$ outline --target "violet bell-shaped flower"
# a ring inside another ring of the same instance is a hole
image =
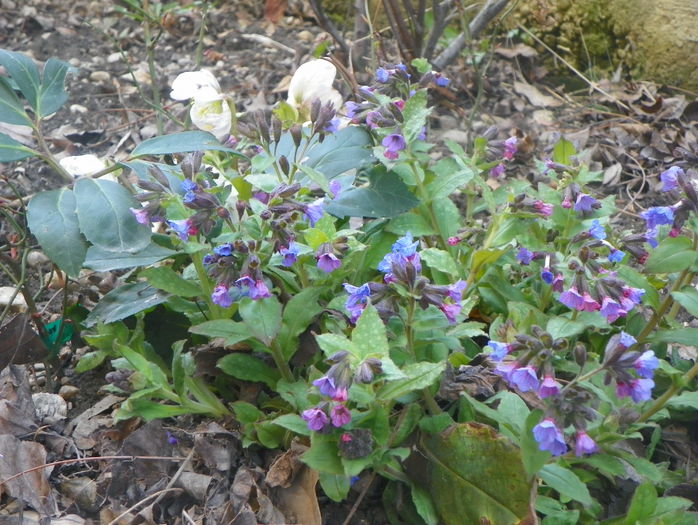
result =
[[[336,68],[329,60],[315,59],[300,65],[293,75],[289,85],[287,102],[301,113],[309,113],[313,100],[319,100],[322,106],[329,104],[336,110],[340,109],[343,102],[341,94],[332,87],[336,74]]]
[[[583,430],[577,432],[575,447],[575,455],[579,457],[583,456],[586,454],[592,454],[598,451],[598,446],[594,440]]]
[[[677,166],[672,166],[660,174],[660,179],[663,184],[662,191],[666,192],[678,188],[678,177],[684,175],[683,169]]]
[[[389,159],[394,160],[398,158],[399,152],[406,148],[406,142],[404,138],[400,133],[394,133],[387,136],[382,140],[382,144],[386,149],[384,153],[384,156]]]
[[[533,428],[534,439],[539,443],[539,449],[550,452],[555,456],[564,455],[567,451],[567,447],[563,434],[552,418],[546,418]]]
[[[326,413],[321,408],[316,407],[305,410],[302,414],[302,418],[307,422],[309,430],[317,431],[321,431],[328,425],[329,419]]]

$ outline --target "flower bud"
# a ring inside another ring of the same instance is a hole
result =
[[[573,353],[575,361],[580,367],[584,366],[587,360],[587,353],[585,345],[579,341],[575,346]]]
[[[280,168],[285,175],[288,175],[290,171],[290,167],[288,159],[283,155],[281,155],[277,161]]]
[[[151,165],[148,170],[149,175],[155,179],[159,184],[161,184],[164,188],[169,189],[170,185],[169,181],[165,175],[159,167]]]
[[[300,147],[302,139],[302,127],[298,124],[293,124],[289,130],[290,133],[296,148]]]

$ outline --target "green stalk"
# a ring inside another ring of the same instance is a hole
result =
[[[293,382],[295,380],[292,372],[287,361],[284,356],[283,351],[280,347],[277,340],[274,340],[271,344],[270,349],[275,363],[277,367],[281,373],[283,379],[289,382]]]
[[[206,303],[211,317],[211,319],[224,319],[227,317],[225,314],[223,309],[212,301],[211,296],[213,289],[207,273],[203,263],[203,252],[195,252],[191,257],[200,282],[204,297]]]

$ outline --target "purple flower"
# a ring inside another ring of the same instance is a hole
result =
[[[304,206],[304,212],[305,217],[309,222],[311,227],[314,227],[316,224],[322,217],[324,213],[324,205],[321,203],[315,203]]]
[[[349,423],[351,420],[351,413],[344,404],[337,404],[332,407],[331,412],[331,417],[332,425],[338,428]]]
[[[128,208],[135,217],[136,221],[140,224],[145,225],[149,225],[149,216],[148,212],[146,208]]]
[[[381,83],[386,83],[389,81],[391,74],[388,70],[382,67],[379,67],[376,71],[376,80]]]
[[[220,257],[232,256],[233,252],[233,247],[231,243],[225,243],[214,247],[213,252]]]
[[[447,295],[456,303],[460,303],[462,299],[462,293],[467,287],[467,282],[463,281],[464,280],[460,280],[452,284],[447,287]]]
[[[312,384],[317,387],[322,395],[330,397],[334,397],[336,390],[334,379],[328,376],[324,376],[320,378],[313,381]]]
[[[495,361],[500,361],[511,351],[512,347],[510,343],[506,343],[491,340],[487,343],[493,350],[489,357]]]
[[[553,375],[546,374],[539,388],[538,393],[541,398],[545,398],[559,394],[560,390],[560,385],[555,379]]]
[[[329,419],[325,412],[321,409],[316,407],[309,409],[305,410],[302,414],[302,418],[307,421],[309,429],[315,431],[320,431],[324,429],[328,423]]]
[[[348,391],[346,388],[342,387],[338,387],[335,391],[333,395],[331,396],[334,401],[345,402],[347,401],[348,397]]]
[[[183,220],[168,220],[167,222],[170,227],[174,230],[182,241],[187,241],[190,235],[195,235],[198,233],[198,229],[192,223],[191,219],[185,219]]]
[[[673,223],[674,219],[674,213],[672,207],[660,206],[651,208],[641,213],[641,215],[646,221],[648,230],[655,230],[658,225],[669,225]]]
[[[253,300],[258,300],[272,296],[268,288],[262,279],[257,280],[255,281],[250,275],[245,275],[235,281],[236,286],[240,288],[247,286],[248,288],[247,295]]]
[[[534,208],[545,217],[551,217],[554,208],[552,204],[545,203],[544,201],[539,200],[534,203]]]
[[[567,452],[567,446],[564,439],[564,436],[552,418],[546,418],[533,428],[533,434],[535,439],[539,444],[539,449],[550,451],[554,456],[558,456]]]
[[[392,246],[392,252],[400,255],[404,257],[409,257],[415,254],[420,241],[413,241],[413,237],[411,232],[407,232],[404,236],[395,241]]]
[[[504,378],[505,380],[510,381],[511,374],[519,367],[518,363],[514,361],[510,361],[506,362],[502,361],[497,364],[495,368],[494,373]]]
[[[404,138],[400,133],[394,133],[387,136],[383,139],[382,144],[386,149],[384,153],[385,157],[393,160],[397,158],[399,151],[406,149],[406,142]]]
[[[620,317],[624,317],[627,313],[618,302],[609,297],[604,297],[601,304],[600,313],[606,318],[609,323],[612,323]]]
[[[504,141],[504,148],[503,157],[507,160],[512,160],[517,152],[517,144],[518,140],[516,136],[512,136]]]
[[[599,207],[598,200],[587,194],[581,193],[577,197],[576,201],[574,205],[574,210],[583,214],[588,213],[592,213],[595,207]]]
[[[444,313],[450,323],[452,324],[456,323],[457,319],[457,315],[461,312],[461,304],[451,304],[443,303],[439,305],[439,309]]]
[[[548,284],[552,284],[554,278],[554,274],[550,271],[550,268],[545,267],[541,272],[541,278],[544,282]]]
[[[346,309],[349,311],[352,323],[356,323],[364,309],[370,296],[370,289],[367,282],[359,287],[354,286],[345,282],[343,286],[346,292],[350,294],[345,304]]]
[[[623,331],[621,331],[620,335],[619,344],[626,348],[626,349],[631,347],[636,344],[637,344],[637,340],[631,335]]]
[[[345,104],[345,116],[351,119],[354,119],[361,105],[357,103],[352,101],[347,101]]]
[[[678,177],[684,175],[683,169],[677,166],[673,166],[661,173],[660,178],[663,184],[662,191],[666,192],[678,188]]]
[[[592,312],[600,310],[601,306],[599,304],[588,292],[584,292],[582,299],[582,306],[578,310]]]
[[[617,396],[621,398],[630,396],[636,404],[651,399],[651,393],[654,386],[654,380],[647,378],[643,378],[641,379],[635,379],[628,383],[620,381],[617,382],[616,391]]]
[[[297,257],[301,248],[294,241],[290,241],[288,247],[281,247],[279,252],[283,257],[281,264],[286,267],[290,267],[297,261]]]
[[[590,454],[594,453],[598,451],[598,447],[595,441],[585,432],[585,431],[581,430],[577,432],[575,447],[575,452],[576,456],[580,457],[586,454]]]
[[[169,444],[174,445],[178,444],[179,441],[176,436],[175,436],[169,431],[166,432],[167,438],[167,440]]]
[[[340,124],[341,122],[339,118],[337,117],[333,117],[327,124],[324,128],[323,131],[327,133],[336,133],[339,129]]]
[[[366,114],[366,124],[372,129],[379,127],[379,123],[383,118],[379,111],[371,111]]]
[[[224,284],[218,284],[214,289],[211,295],[211,299],[213,303],[225,308],[231,307],[232,303],[232,298],[229,292],[229,287]]]
[[[521,264],[525,265],[529,265],[532,260],[533,256],[533,252],[522,246],[520,246],[516,258]]]
[[[498,178],[499,177],[505,173],[505,165],[502,163],[497,164],[497,165],[490,169],[489,175],[494,178]]]
[[[426,139],[426,128],[427,127],[423,126],[420,132],[417,137],[417,140],[421,141],[425,141]]]
[[[558,273],[554,278],[551,284],[551,286],[552,290],[558,292],[563,292],[562,291],[564,287],[564,278],[562,274]]]
[[[340,182],[338,180],[334,179],[333,180],[329,182],[329,189],[332,196],[332,199],[337,199],[342,190],[342,186]]]
[[[584,302],[583,295],[579,294],[578,289],[573,285],[570,289],[562,293],[559,298],[559,301],[566,306],[571,309],[578,310],[582,310]]]
[[[387,273],[391,272],[393,263],[403,267],[409,262],[413,264],[417,272],[421,271],[421,262],[418,254],[416,251],[420,241],[414,241],[410,232],[407,232],[404,236],[398,239],[392,246],[392,251],[385,255],[377,268],[380,272]]]
[[[341,261],[332,253],[327,252],[317,256],[317,267],[321,270],[327,273],[330,273],[337,269],[341,266]]]
[[[190,179],[185,179],[180,183],[180,187],[183,192],[190,192],[197,191],[200,187]]]
[[[537,390],[539,386],[539,382],[536,371],[531,365],[527,366],[521,367],[512,371],[509,377],[510,382],[524,393],[530,390]]]
[[[605,239],[607,235],[605,229],[600,223],[598,219],[592,221],[592,226],[589,230],[589,234],[593,237],[599,240]]]
[[[640,288],[624,287],[622,291],[624,296],[621,299],[621,303],[626,311],[630,311],[634,306],[638,304],[642,301],[642,297],[645,293],[645,290]]]
[[[633,365],[640,377],[652,379],[655,371],[659,366],[659,361],[652,350],[648,350],[639,356]]]
[[[611,262],[616,263],[620,263],[623,259],[625,256],[625,252],[622,251],[617,249],[612,249],[608,256],[608,260]]]

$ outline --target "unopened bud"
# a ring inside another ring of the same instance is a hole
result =
[[[302,140],[302,127],[298,124],[293,124],[289,130],[295,146],[299,148]]]
[[[281,155],[277,161],[280,168],[285,175],[288,175],[290,171],[290,167],[288,159],[283,155]]]
[[[580,342],[575,345],[573,354],[575,361],[580,367],[584,366],[587,360],[587,353],[585,345]]]
[[[230,213],[228,209],[224,207],[220,206],[216,209],[217,216],[223,219],[226,219],[230,217]]]

